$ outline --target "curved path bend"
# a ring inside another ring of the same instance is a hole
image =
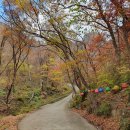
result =
[[[46,105],[42,107],[37,111],[30,114],[21,121],[18,126],[19,130],[96,130],[96,128],[90,124],[84,119],[78,115],[79,114],[73,112],[68,109],[67,105],[69,101],[71,98],[71,96],[69,96],[55,103]]]

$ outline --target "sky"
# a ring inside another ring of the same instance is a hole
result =
[[[2,0],[0,0],[0,13],[3,11]]]
[[[5,15],[4,14],[2,2],[2,0],[0,0],[0,16],[1,16]],[[0,23],[2,21],[1,17],[0,18]]]

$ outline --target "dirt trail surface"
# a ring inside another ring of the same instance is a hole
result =
[[[96,128],[88,123],[88,122],[77,114],[69,110],[67,104],[68,106],[68,103],[71,98],[71,96],[68,96],[62,100],[55,103],[43,106],[40,110],[37,111],[30,114],[21,121],[18,126],[19,130],[96,130]]]

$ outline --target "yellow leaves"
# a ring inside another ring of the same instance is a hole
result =
[[[3,87],[3,85],[7,84],[7,78],[5,77],[3,77],[0,79],[0,83]]]
[[[55,21],[54,18],[51,18],[47,21],[50,22],[52,25]]]
[[[42,67],[43,71],[44,70],[48,69],[48,67],[45,63]]]
[[[14,4],[21,10],[25,10],[23,11],[27,10],[26,11],[35,13],[35,15],[38,15],[39,14],[39,10],[35,7],[34,8],[33,4],[30,4],[30,0],[15,0]]]
[[[129,68],[125,66],[122,66],[118,68],[118,72],[121,74],[127,74],[125,73],[130,72],[130,69]]]
[[[62,21],[63,17],[59,16],[56,21],[59,23]]]
[[[40,2],[44,2],[46,0],[40,0]]]
[[[65,15],[60,16],[59,15],[56,19],[56,21],[59,23],[64,20],[64,17],[65,19],[67,15],[63,14]]]
[[[55,18],[50,18],[48,21],[52,24],[56,22],[59,23],[63,21],[66,16],[67,15],[62,15],[64,16],[53,17]]]
[[[61,63],[60,65],[60,69],[63,70],[67,69],[66,68],[66,64],[65,63]]]
[[[22,8],[26,7],[29,1],[27,0],[15,0],[15,4],[20,8],[22,9]]]
[[[49,60],[51,65],[52,63],[52,65],[55,64],[55,59],[54,58],[50,58]]]
[[[76,62],[77,61],[72,60],[71,61],[67,61],[66,64],[68,68],[74,66],[75,66]]]
[[[60,68],[63,70],[67,70],[65,69],[71,70],[71,68],[75,68],[76,67],[78,62],[79,62],[79,59],[75,60],[72,60],[64,62],[66,63],[61,64]]]
[[[63,73],[59,70],[51,70],[50,74],[54,76],[55,76],[59,75],[57,76],[60,77],[58,76],[62,74]]]
[[[50,79],[53,81],[58,81],[56,82],[63,80],[63,78],[62,71],[59,69],[53,68],[50,72],[49,70],[49,74],[48,74]]]
[[[76,56],[81,57],[85,55],[86,54],[86,50],[79,50],[76,54]]]

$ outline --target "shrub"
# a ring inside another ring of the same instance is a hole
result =
[[[93,113],[94,109],[92,105],[92,104],[87,103],[89,104],[86,106],[86,108],[88,113],[91,114]]]
[[[122,82],[127,82],[129,80],[130,76],[130,70],[128,66],[124,65],[121,66],[117,68],[117,69],[120,76],[120,77],[119,81]]]
[[[105,116],[106,117],[111,116],[112,108],[110,104],[106,103],[102,102],[104,103],[100,103],[102,104],[98,106],[100,107],[97,107],[96,111],[95,109],[95,114],[98,116]]]
[[[76,108],[80,108],[81,103],[82,99],[81,96],[77,95],[75,95],[75,97],[71,100],[70,105],[71,108],[75,107]]]
[[[83,103],[82,101],[81,108],[85,108],[87,111],[87,112],[91,114],[92,112],[93,114],[94,109],[91,101],[89,100],[85,100]]]
[[[130,119],[128,118],[123,118],[121,121],[120,126],[120,130],[130,130]]]
[[[84,100],[86,101],[82,102],[82,106],[83,108],[87,108],[88,107],[90,103],[89,104],[88,100]]]
[[[4,90],[2,89],[0,89],[0,97],[5,95],[6,94]]]

